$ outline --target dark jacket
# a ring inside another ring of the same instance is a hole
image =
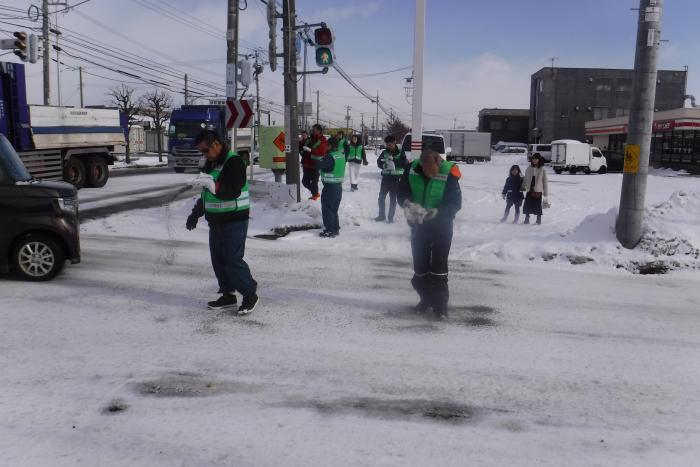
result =
[[[363,147],[362,148],[361,156],[362,160],[363,161],[353,159],[353,160],[348,161],[349,163],[353,163],[357,164],[364,163],[366,166],[367,162],[365,149],[359,142],[357,146]],[[349,156],[351,146],[352,147],[356,147],[351,143],[350,142],[345,146],[345,150],[344,152],[346,159],[346,161]]]
[[[313,169],[315,168],[315,164],[311,156],[325,156],[329,150],[328,141],[322,134],[319,138],[314,138],[312,135],[306,142],[307,146],[312,149],[311,153],[305,152],[302,155],[302,165],[304,168]],[[318,147],[314,148],[313,147],[318,140],[319,144]]]
[[[438,207],[438,214],[436,218],[421,225],[428,226],[433,225],[436,223],[452,223],[457,213],[462,208],[462,196],[459,181],[461,174],[456,164],[455,164],[449,174],[446,184],[444,196],[442,201]],[[404,205],[405,201],[412,200],[411,190],[409,180],[409,168],[399,182],[398,201],[400,206]],[[429,179],[423,173],[420,163],[416,168],[416,172],[424,177],[425,182]]]
[[[394,152],[389,151],[389,149],[383,150],[377,160],[377,164],[380,169],[384,169],[384,155],[389,154],[395,157],[398,156],[398,158],[394,161],[396,169],[404,168],[406,171],[408,168],[408,164],[406,156],[403,150],[397,146]],[[381,175],[384,177],[390,177],[398,179],[401,176],[393,175]]]
[[[333,171],[335,164],[335,159],[329,152],[320,160],[314,160],[315,168],[320,171],[329,172]]]
[[[215,195],[220,199],[226,201],[234,200],[239,197],[246,182],[246,166],[241,157],[232,157],[224,164],[216,184],[216,191]],[[200,218],[203,214],[206,220],[211,223],[218,223],[249,220],[249,210],[226,213],[205,213],[203,202],[200,196],[191,213]],[[205,173],[209,173],[224,160],[228,152],[228,148],[224,147],[218,159],[214,162],[207,161],[203,170]]]
[[[505,195],[507,200],[517,203],[522,201],[525,197],[521,191],[521,187],[523,182],[523,178],[520,174],[515,176],[511,175],[506,179],[502,194]]]

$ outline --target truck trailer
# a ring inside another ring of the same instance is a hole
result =
[[[480,132],[468,130],[452,130],[440,130],[436,131],[443,136],[446,145],[449,149],[447,156],[447,160],[452,161],[460,161],[469,164],[479,161],[491,161],[491,134],[486,132]]]
[[[5,135],[18,154],[31,176],[37,179],[50,180],[65,180],[77,188],[88,187],[98,188],[105,185],[109,177],[108,165],[113,165],[115,146],[124,145],[126,131],[118,110],[28,105],[26,92],[25,69],[23,64],[0,62],[0,134]]]

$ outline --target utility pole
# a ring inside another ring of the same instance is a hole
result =
[[[256,48],[255,53],[254,75],[256,90],[256,119],[252,134],[252,150],[250,168],[250,179],[252,180],[254,175],[253,168],[254,164],[253,163],[256,145],[256,138],[259,138],[261,122],[260,96],[259,89],[259,74],[263,71],[263,67],[259,65],[258,58],[259,60],[259,53]],[[278,177],[276,173],[274,177]]]
[[[351,106],[346,106],[346,118],[345,116],[346,124],[346,128],[348,131],[349,133],[350,127],[350,121],[351,119],[350,114]]]
[[[187,72],[184,76],[184,104],[187,105],[189,104],[189,99],[188,80],[188,76]]]
[[[297,109],[298,103],[295,28],[295,19],[296,15],[295,0],[284,0],[283,5],[283,26],[284,70],[283,76],[284,80],[285,109],[286,159],[286,184],[296,186],[297,203],[301,201],[300,178],[300,165],[297,140],[298,130],[298,120]]]
[[[414,43],[414,85],[412,111],[412,133],[411,146],[412,158],[416,159],[420,154],[422,150],[422,108],[423,86],[423,68],[424,54],[425,32],[425,22],[426,4],[425,0],[416,0]]]
[[[227,25],[227,56],[226,79],[226,96],[227,100],[233,100],[237,99],[237,74],[238,42],[238,24],[239,0],[228,0]],[[235,137],[236,133],[235,129],[229,130],[230,148],[235,151],[236,145]]]
[[[320,123],[319,120],[320,102],[320,92],[318,89],[316,92],[317,101],[316,112],[316,122],[317,124]]]
[[[303,129],[307,128],[306,102],[307,74],[307,40],[303,36],[299,36],[302,38],[304,46],[303,61],[302,96],[302,101],[301,118]]]
[[[83,79],[82,66],[80,66],[79,69],[79,76],[80,96],[80,107],[83,108],[84,106],[83,85]]]
[[[376,102],[376,130],[374,131],[378,131],[379,129],[379,93],[377,89]],[[377,136],[376,134],[375,137]]]
[[[624,169],[619,212],[616,224],[616,237],[624,247],[630,249],[636,247],[642,236],[643,219],[654,111],[657,76],[657,59],[661,30],[661,18],[663,7],[663,0],[640,0],[632,101],[629,120],[628,141],[625,146]]]
[[[50,51],[49,28],[49,4],[48,0],[42,0],[42,25],[43,47],[43,101],[46,106],[50,105]]]
[[[365,143],[364,137],[365,133],[364,128],[365,128],[364,121],[364,112],[362,112],[361,115],[361,128],[360,126],[361,134],[361,139],[363,146]]]

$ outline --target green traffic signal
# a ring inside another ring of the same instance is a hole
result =
[[[316,50],[316,61],[317,65],[322,67],[331,66],[333,63],[333,53],[331,49],[327,47],[318,47]]]

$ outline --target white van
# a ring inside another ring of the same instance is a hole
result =
[[[551,162],[551,144],[531,144],[528,148],[528,153],[527,158],[529,162],[534,154],[538,154],[545,160],[543,161],[547,163]]]
[[[440,154],[441,158],[446,161],[447,154],[451,153],[451,148],[446,148],[443,135],[432,133],[423,133],[422,135],[423,147],[431,149]],[[411,153],[411,133],[407,133],[404,137],[401,146],[408,160],[412,160],[420,156],[417,154],[414,158]]]
[[[588,144],[573,140],[556,140],[551,143],[552,153],[551,164],[554,169],[555,173],[560,174],[565,170],[574,175],[578,170],[582,170],[586,174],[593,172],[603,174],[607,172],[607,161],[605,157],[599,149]]]

